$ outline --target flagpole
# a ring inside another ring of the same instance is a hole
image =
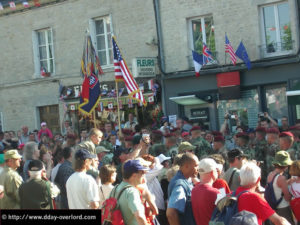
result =
[[[94,128],[97,128],[96,123],[96,110],[94,108],[93,115]]]
[[[120,137],[122,134],[121,129],[120,114],[119,100],[119,96],[118,83],[119,82],[115,81],[116,85],[116,90],[117,102],[117,106],[118,120],[119,133]]]
[[[226,66],[226,48],[224,51],[225,63]],[[226,37],[226,31],[225,33],[225,39]],[[226,40],[225,41],[226,43]]]

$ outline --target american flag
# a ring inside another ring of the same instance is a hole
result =
[[[114,59],[115,77],[116,81],[124,81],[128,92],[129,96],[135,99],[139,102],[141,102],[146,107],[147,103],[142,93],[132,75],[129,70],[125,61],[122,57],[121,53],[114,37],[113,36],[112,41],[113,47]]]
[[[206,65],[208,62],[213,61],[212,53],[209,49],[205,43],[203,43],[203,65]]]
[[[226,34],[225,35],[225,53],[229,53],[231,61],[232,61],[233,65],[235,65],[237,60],[236,55],[230,42]]]

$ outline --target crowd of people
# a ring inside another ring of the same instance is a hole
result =
[[[210,131],[200,124],[193,124],[186,118],[176,120],[176,126],[173,127],[165,120],[159,129],[139,126],[132,114],[122,130],[115,130],[114,124],[107,122],[100,127],[81,131],[78,136],[71,126],[69,121],[65,121],[62,134],[52,134],[46,123],[42,121],[40,130],[29,131],[27,126],[23,126],[19,132],[10,131],[0,132],[0,209],[104,209],[107,199],[114,195],[119,197],[118,202],[125,224],[187,224],[208,225],[211,220],[212,214],[222,198],[227,195],[238,195],[238,211],[242,212],[247,211],[255,217],[255,224],[300,224],[300,120],[290,127],[286,117],[281,118],[281,126],[266,113],[260,119],[255,129],[249,129],[240,124],[236,116],[237,127],[233,133],[229,128],[230,117],[226,115],[220,131]],[[265,185],[273,185],[275,197],[280,202],[273,209],[264,197]],[[232,222],[236,225],[245,223]]]

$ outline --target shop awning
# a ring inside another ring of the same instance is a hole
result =
[[[185,95],[187,96],[170,97],[169,99],[174,102],[181,105],[196,105],[205,104],[209,102],[205,101],[204,100],[199,98],[198,96],[194,95]]]
[[[286,94],[288,100],[288,104],[293,105],[299,105],[300,103],[300,90],[293,90],[291,91],[287,91]]]

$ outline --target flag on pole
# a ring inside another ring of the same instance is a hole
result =
[[[128,98],[128,108],[133,108],[133,103],[131,98]]]
[[[98,74],[103,74],[98,57],[92,43],[91,39],[90,34],[87,34],[85,40],[84,48],[81,63],[81,71],[80,71],[84,78],[82,86],[82,92],[80,98],[80,103],[78,108],[81,112],[85,114],[90,115],[95,108],[99,104],[100,98],[100,83],[98,78]]]
[[[15,2],[11,1],[10,3],[9,1],[9,5],[12,10],[15,10],[16,8]]]
[[[114,57],[115,77],[116,81],[124,81],[129,97],[131,97],[142,103],[146,107],[147,103],[142,93],[132,75],[128,68],[128,67],[125,61],[122,57],[121,53],[115,39],[115,37],[112,37],[112,41]]]
[[[0,1],[0,10],[3,10],[4,9],[2,3]]]
[[[200,75],[199,71],[200,71],[203,65],[203,57],[202,53],[200,56],[196,51],[192,51],[193,61],[195,69],[196,77],[199,77]]]
[[[153,90],[154,86],[154,81],[155,80],[152,79],[148,80],[147,84],[148,82],[148,90]]]
[[[245,46],[243,45],[242,41],[241,41],[235,53],[237,57],[238,56],[241,60],[243,60],[246,65],[249,71],[251,68],[251,62],[246,50]]]
[[[43,67],[42,66],[40,70],[41,76],[44,76],[45,77],[47,73],[45,68]]]
[[[148,97],[148,101],[150,104],[154,104],[154,97],[155,96],[151,95],[149,96]]]
[[[29,3],[27,1],[23,1],[23,5],[26,9],[27,8],[29,7]]]
[[[209,49],[205,43],[203,43],[203,65],[206,65],[208,62],[213,61],[212,53]]]
[[[236,55],[230,42],[226,34],[225,35],[225,53],[229,53],[231,61],[232,61],[233,65],[236,65],[236,61],[237,61]]]
[[[100,110],[102,113],[104,109],[103,102],[100,102]]]

